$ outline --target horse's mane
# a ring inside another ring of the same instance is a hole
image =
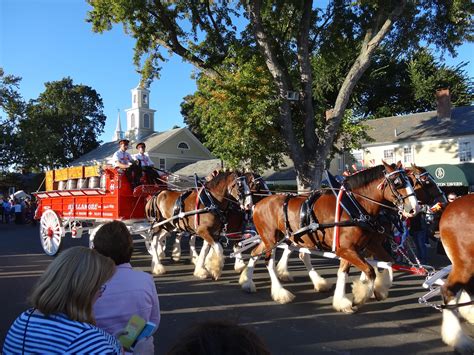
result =
[[[365,186],[371,182],[383,176],[385,168],[384,165],[377,165],[379,166],[372,167],[361,171],[347,177],[346,182],[347,186],[351,189],[356,189]]]

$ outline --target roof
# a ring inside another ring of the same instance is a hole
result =
[[[196,174],[200,177],[205,177],[210,174],[213,170],[222,168],[222,163],[220,159],[209,159],[207,160],[203,160],[188,164],[184,163],[175,164],[170,170],[174,173],[178,175],[185,176],[192,176]]]
[[[372,145],[403,142],[429,138],[442,138],[474,134],[474,106],[454,107],[451,112],[451,118],[438,118],[437,111],[431,111],[400,116],[395,116],[363,121],[362,123],[370,129],[366,132],[376,141],[372,142],[367,142],[363,145]],[[395,129],[398,134],[395,136]]]

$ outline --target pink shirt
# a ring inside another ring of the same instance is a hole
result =
[[[132,266],[128,263],[118,265],[115,274],[106,284],[106,290],[94,305],[94,311],[97,327],[104,329],[110,334],[114,335],[119,331],[124,329],[128,321],[132,315],[137,315],[148,321],[155,323],[158,328],[160,321],[160,310],[158,297],[155,284],[151,275],[142,271],[132,269]],[[144,349],[148,349],[152,355],[154,353],[153,336],[151,336],[144,345]]]

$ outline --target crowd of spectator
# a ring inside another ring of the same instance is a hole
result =
[[[36,202],[28,198],[22,199],[0,197],[0,223],[5,224],[13,223],[18,224],[22,224],[29,223],[36,224],[36,223],[33,217],[36,209]]]
[[[62,252],[54,259],[40,278],[29,298],[31,308],[21,313],[11,326],[5,339],[2,354],[33,353],[61,353],[154,354],[153,336],[160,324],[160,313],[159,300],[153,277],[145,272],[133,269],[130,262],[133,251],[133,239],[125,224],[120,221],[112,221],[101,226],[94,237],[94,248],[72,247]],[[175,355],[195,354],[200,355],[226,354],[231,355],[243,354],[266,355],[270,353],[260,337],[247,328],[232,322],[218,320],[204,323],[197,323],[184,334],[177,337],[178,340],[167,353]],[[153,332],[134,344],[133,348],[127,347],[121,339],[130,334],[127,330],[131,320],[138,317],[156,326]]]

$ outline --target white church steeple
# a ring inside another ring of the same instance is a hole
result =
[[[143,138],[154,132],[154,116],[155,110],[149,108],[149,93],[151,92],[140,84],[137,87],[131,90],[132,98],[132,107],[126,110],[127,118],[127,125],[126,138],[135,141],[143,140]]]
[[[121,122],[120,113],[120,109],[118,109],[118,113],[116,127],[112,141],[116,141],[120,140],[124,138],[124,133],[121,128]]]

